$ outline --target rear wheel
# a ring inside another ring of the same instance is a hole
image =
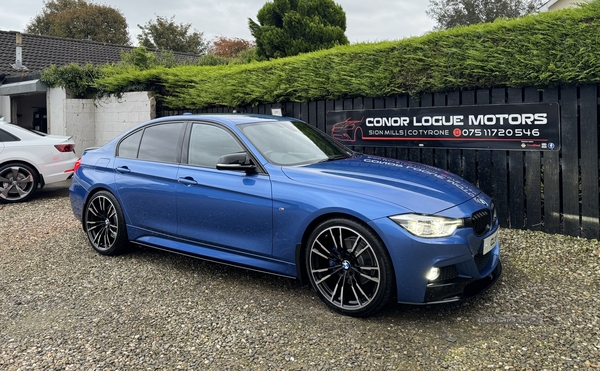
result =
[[[0,200],[9,203],[20,202],[29,199],[37,188],[38,187],[39,179],[37,172],[30,166],[22,163],[9,163],[0,167]]]
[[[83,224],[84,229],[93,248],[99,253],[105,255],[117,255],[125,252],[129,244],[123,212],[118,201],[111,192],[101,191],[92,196],[85,208]]]
[[[336,218],[327,221],[319,225],[310,236],[306,248],[306,266],[311,284],[322,300],[331,308],[340,313],[352,316],[362,317],[371,315],[378,311],[391,300],[393,288],[393,268],[388,253],[380,239],[369,229],[357,222],[348,219]]]

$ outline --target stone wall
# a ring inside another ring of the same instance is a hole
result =
[[[100,100],[88,99],[64,99],[64,133],[60,132],[60,123],[51,122],[52,134],[61,134],[73,136],[76,143],[76,150],[80,155],[85,148],[103,145],[130,128],[154,118],[156,110],[155,100],[151,93],[145,92],[125,93],[121,98],[112,97]],[[59,118],[58,114],[51,118],[52,121]]]

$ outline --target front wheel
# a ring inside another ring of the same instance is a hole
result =
[[[113,194],[106,191],[100,191],[92,196],[84,210],[84,216],[83,223],[84,229],[93,248],[99,253],[105,255],[117,255],[123,253],[126,249],[129,242],[127,235],[125,222],[123,213],[119,203]]]
[[[376,234],[361,224],[352,220],[340,218],[335,218],[327,221],[319,225],[310,235],[306,249],[306,267],[311,284],[322,300],[331,308],[337,312],[347,315],[358,317],[363,317],[371,315],[378,311],[391,300],[394,286],[393,269],[389,255],[383,244]]]

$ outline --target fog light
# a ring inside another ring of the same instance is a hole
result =
[[[428,273],[426,277],[429,281],[433,281],[437,279],[440,275],[440,269],[436,267],[432,267]]]

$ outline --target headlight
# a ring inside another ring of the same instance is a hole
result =
[[[446,237],[452,235],[456,229],[464,225],[463,219],[454,219],[442,217],[430,216],[414,214],[404,214],[392,216],[389,218],[414,235],[421,237],[429,238]]]

